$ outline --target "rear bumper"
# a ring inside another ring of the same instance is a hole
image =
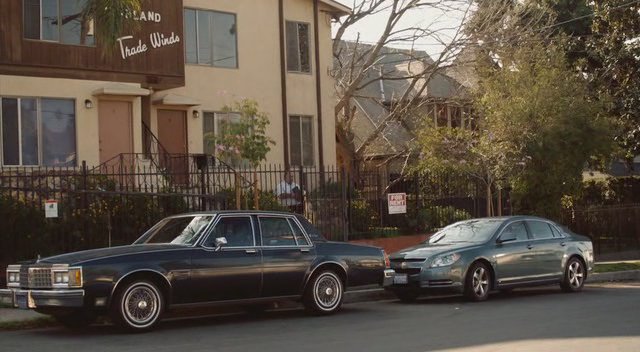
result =
[[[386,269],[385,271],[384,269],[383,287],[387,287],[393,285],[393,283],[395,272],[393,269]]]
[[[33,290],[11,289],[0,289],[0,302],[11,305],[16,308],[27,309],[33,309],[43,307],[82,307],[84,304],[85,291],[80,289],[76,290]]]

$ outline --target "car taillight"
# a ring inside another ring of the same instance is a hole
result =
[[[389,257],[384,249],[383,251],[382,249],[383,257],[384,255],[385,268],[390,268],[390,261]]]

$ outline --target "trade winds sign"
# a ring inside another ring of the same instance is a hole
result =
[[[172,31],[170,34],[156,31],[149,34],[148,41],[138,38],[137,43],[133,35],[124,36],[117,39],[122,59],[124,59],[144,53],[152,49],[158,49],[167,46],[171,46],[180,43],[181,39],[179,35]],[[135,14],[135,20],[143,22],[150,22],[160,24],[162,21],[162,15],[153,11],[144,11],[139,14]]]

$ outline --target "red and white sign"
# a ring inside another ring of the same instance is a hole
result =
[[[46,200],[45,203],[45,217],[48,218],[58,218],[58,202],[55,200]]]
[[[389,214],[405,214],[407,211],[407,198],[406,193],[389,193],[388,196],[388,204]]]

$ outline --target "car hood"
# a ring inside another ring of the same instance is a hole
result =
[[[480,244],[474,243],[466,243],[444,244],[429,244],[424,243],[404,249],[394,253],[389,256],[390,260],[415,259],[426,259],[441,254],[453,251],[470,249],[478,246]]]
[[[54,264],[69,264],[71,265],[107,257],[123,255],[139,254],[172,249],[186,248],[182,245],[170,244],[141,244],[139,245],[131,245],[107,248],[94,249],[64,254],[41,259],[37,263]]]

